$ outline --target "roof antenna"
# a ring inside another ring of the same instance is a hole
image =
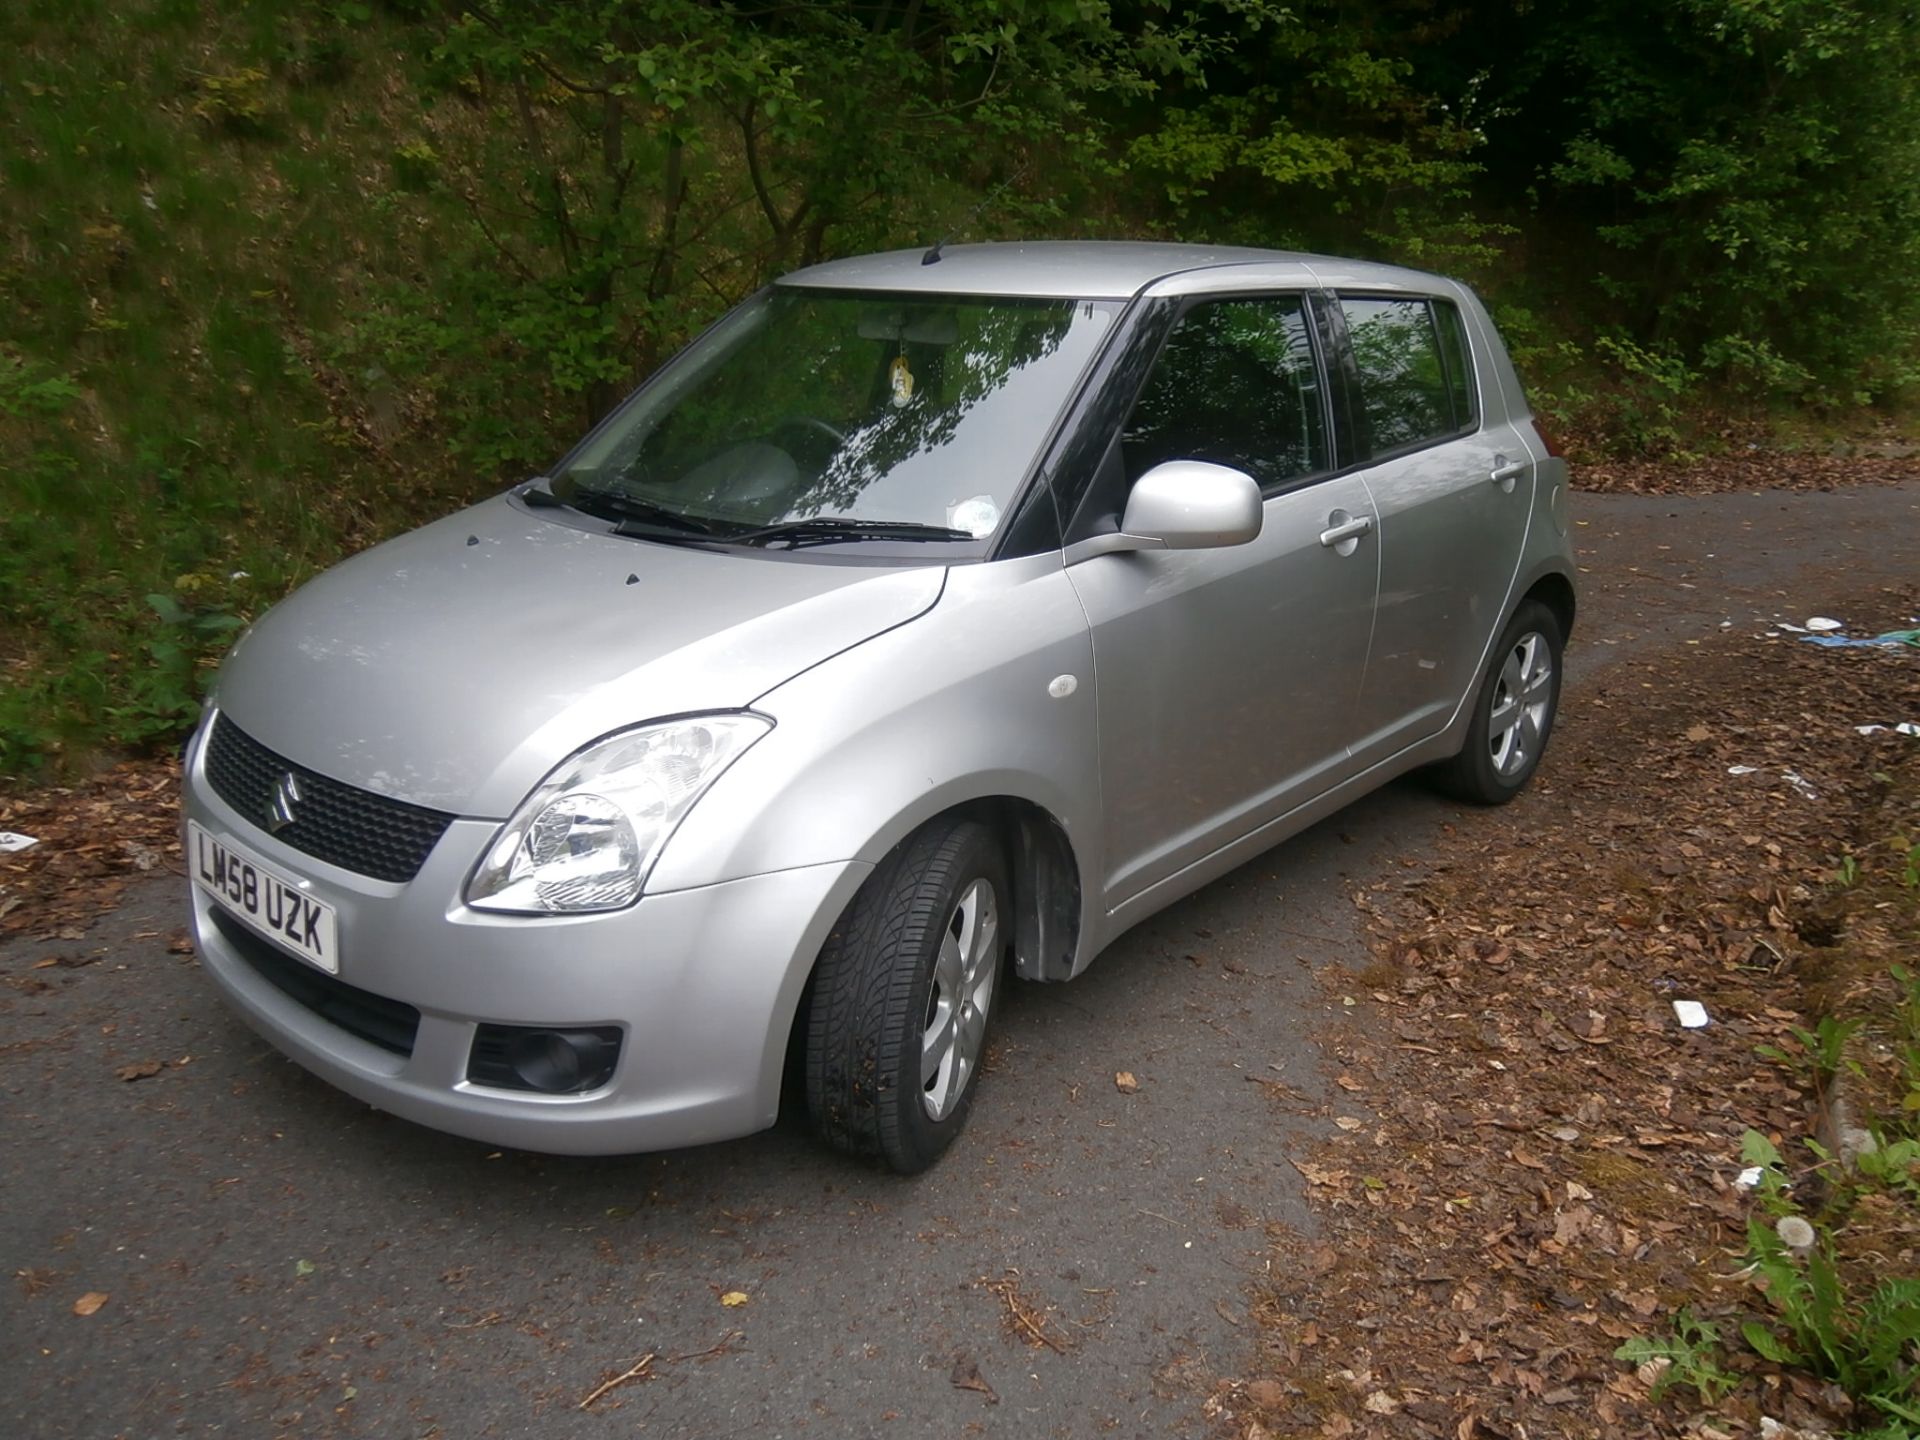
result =
[[[979,201],[962,223],[962,229],[971,224],[987,206],[995,201],[1023,177],[1032,161],[1024,161],[1015,172]],[[920,263],[923,267],[936,264],[942,259],[941,250],[952,238],[950,234],[942,238],[923,253]]]

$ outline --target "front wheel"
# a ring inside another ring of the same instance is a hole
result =
[[[852,1154],[883,1159],[900,1173],[917,1173],[933,1163],[962,1128],[971,1104],[991,1010],[998,991],[1010,921],[1005,863],[992,831],[974,820],[933,822],[897,847],[868,878],[830,934],[816,967],[807,1020],[805,1067],[809,1114],[824,1140]]]
[[[1539,764],[1553,726],[1558,706],[1563,638],[1557,617],[1543,603],[1524,601],[1505,628],[1475,700],[1473,716],[1462,751],[1437,772],[1442,787],[1459,798],[1486,805],[1503,804],[1519,793]]]

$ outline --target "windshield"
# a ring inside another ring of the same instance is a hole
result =
[[[928,538],[985,539],[999,527],[1039,447],[1119,311],[1117,303],[993,297],[910,296],[776,287],[745,303],[707,334],[658,382],[637,395],[555,476],[557,492],[590,508],[593,498],[670,514],[722,537],[809,521],[958,532]]]

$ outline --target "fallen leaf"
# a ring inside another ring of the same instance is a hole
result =
[[[747,1305],[751,1297],[745,1292],[737,1290],[725,1292],[720,1298],[720,1302],[724,1307],[735,1308]]]
[[[315,1271],[316,1267],[310,1260],[300,1259],[295,1262],[294,1269],[295,1278],[302,1278],[312,1275]]]
[[[1133,1073],[1129,1071],[1120,1071],[1115,1073],[1114,1082],[1117,1090],[1124,1094],[1134,1094],[1138,1089],[1138,1083]]]
[[[149,1060],[120,1067],[116,1070],[117,1077],[124,1082],[130,1082],[158,1075],[163,1067],[161,1062]]]
[[[950,1374],[950,1382],[954,1387],[983,1394],[990,1404],[998,1404],[999,1396],[981,1375],[976,1363],[963,1357],[956,1360]]]
[[[72,1310],[75,1315],[83,1317],[91,1316],[100,1310],[109,1299],[108,1292],[87,1292],[75,1301]]]
[[[1256,1380],[1248,1384],[1246,1388],[1249,1399],[1258,1406],[1269,1409],[1278,1409],[1287,1403],[1287,1391],[1282,1383],[1271,1380]]]

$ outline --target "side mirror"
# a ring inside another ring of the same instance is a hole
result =
[[[1132,487],[1119,531],[1092,537],[1070,547],[1069,562],[1109,553],[1141,550],[1218,548],[1249,543],[1260,534],[1263,519],[1262,496],[1254,478],[1234,468],[1201,461],[1177,460],[1158,464],[1139,478]]]

